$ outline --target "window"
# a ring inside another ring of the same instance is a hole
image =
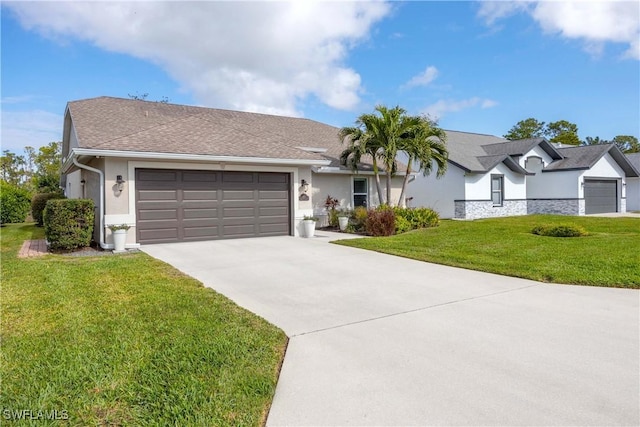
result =
[[[366,178],[353,178],[353,204],[354,208],[359,206],[368,207],[368,187]]]
[[[503,187],[503,175],[491,175],[491,194],[492,198],[493,206],[502,206],[504,198]]]

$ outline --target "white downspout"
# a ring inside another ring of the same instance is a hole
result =
[[[72,159],[73,164],[79,168],[87,170],[98,174],[99,176],[100,193],[99,200],[100,200],[99,207],[99,228],[100,226],[99,235],[100,235],[99,242],[101,248],[105,249],[109,249],[106,244],[104,240],[104,186],[105,188],[104,179],[104,174],[101,170],[79,163],[74,156]]]

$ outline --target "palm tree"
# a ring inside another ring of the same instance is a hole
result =
[[[350,145],[341,155],[341,164],[350,165],[355,171],[362,157],[369,154],[372,158],[374,175],[379,199],[381,204],[391,204],[391,182],[397,167],[396,158],[399,152],[405,152],[409,158],[409,163],[402,189],[399,205],[404,197],[405,189],[412,163],[418,162],[419,170],[427,174],[432,171],[432,158],[438,167],[438,176],[442,176],[446,169],[446,161],[448,153],[444,145],[445,133],[426,117],[407,115],[406,110],[398,106],[391,108],[381,105],[377,105],[373,114],[362,114],[356,121],[356,127],[348,127],[342,128],[339,134],[343,142],[349,137]],[[386,198],[382,198],[378,162],[382,163],[386,177]]]
[[[398,205],[402,205],[404,198],[407,183],[414,163],[418,164],[418,171],[422,171],[425,176],[430,174],[433,170],[434,164],[437,169],[436,175],[438,178],[443,176],[447,170],[448,151],[446,147],[446,133],[427,117],[413,117],[412,120],[415,125],[402,140],[400,150],[406,154],[408,159],[406,173],[404,178]]]
[[[376,184],[376,189],[380,203],[384,203],[380,181],[379,173],[378,158],[379,145],[377,140],[372,137],[372,132],[368,132],[368,127],[371,127],[371,115],[363,114],[356,120],[357,127],[343,127],[339,133],[339,137],[342,142],[349,141],[349,146],[341,154],[340,158],[341,164],[351,167],[352,170],[357,171],[362,157],[367,155],[371,157],[374,176]]]

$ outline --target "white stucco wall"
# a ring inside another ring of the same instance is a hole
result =
[[[418,174],[414,180],[408,184],[407,193],[407,197],[413,198],[407,205],[411,207],[427,207],[437,211],[441,218],[454,218],[454,200],[459,200],[464,199],[465,183],[464,171],[456,166],[449,164],[445,175],[441,178],[437,179],[435,173],[425,176]]]
[[[542,160],[545,166],[552,162],[552,158],[539,146],[535,146],[534,148],[518,159],[519,164],[524,168],[526,167],[526,159],[531,156],[540,157]]]
[[[575,199],[583,196],[579,195],[580,184],[580,177],[583,171],[557,171],[553,172],[540,172],[533,176],[527,176],[527,198],[532,199]]]
[[[627,211],[640,211],[640,178],[626,178],[626,201]]]
[[[525,176],[514,172],[503,163],[501,163],[485,174],[467,174],[465,177],[465,200],[491,200],[491,175],[504,175],[504,200],[521,200],[526,199],[526,193]]]
[[[66,182],[65,195],[67,198],[74,199],[84,198],[84,191],[83,186],[81,182],[82,178],[82,170],[78,170],[71,173],[67,174],[66,178]]]
[[[313,186],[313,193],[312,198],[314,215],[323,218],[326,214],[324,204],[327,196],[338,199],[340,203],[339,209],[345,209],[350,210],[354,208],[353,203],[353,178],[367,179],[368,199],[368,207],[375,207],[380,205],[376,189],[375,178],[371,175],[359,174],[355,175],[340,173],[314,173],[312,178]],[[403,176],[392,177],[391,196],[393,205],[397,205],[401,191]],[[386,177],[380,176],[383,196],[386,196]],[[327,225],[323,220],[320,225]]]

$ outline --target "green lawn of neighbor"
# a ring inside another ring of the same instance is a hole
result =
[[[640,218],[629,218],[573,217],[546,215],[532,215],[469,221],[443,220],[438,227],[420,230],[389,237],[368,238],[338,241],[337,244],[362,248],[424,261],[546,282],[600,286],[640,288]],[[530,233],[535,225],[575,224],[584,228],[591,234],[585,237],[564,238],[539,236]]]
[[[42,230],[28,223],[1,227],[1,351],[0,362],[2,419],[11,411],[30,410],[33,417],[40,411],[57,411],[70,417],[64,425],[83,426],[97,425],[210,426],[258,426],[263,424],[273,396],[287,340],[283,332],[166,264],[141,253],[113,256],[75,257],[55,255],[19,260],[16,254],[24,240],[42,238]],[[58,425],[53,421],[24,421],[15,425]]]

